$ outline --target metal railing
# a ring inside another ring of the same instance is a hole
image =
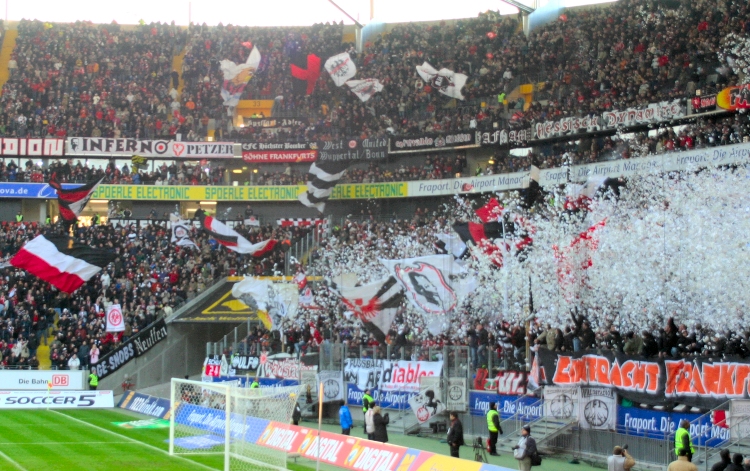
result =
[[[706,471],[710,469],[715,459],[722,449],[734,450],[746,455],[750,449],[750,415],[732,420],[727,428],[719,427],[725,431],[723,433],[730,439],[722,438],[721,436],[710,436],[701,447],[695,446],[697,452],[700,447],[703,452],[702,457],[701,467]],[[712,435],[715,431],[712,429]],[[736,450],[741,447],[741,450]]]

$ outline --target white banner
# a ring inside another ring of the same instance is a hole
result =
[[[534,128],[534,139],[544,139],[576,133],[580,131],[591,132],[601,129],[611,129],[619,127],[628,127],[641,124],[656,123],[684,117],[687,113],[686,104],[683,100],[676,100],[669,102],[653,103],[641,108],[631,108],[621,111],[608,111],[599,116],[569,117],[554,121],[538,122]]]
[[[265,378],[300,380],[301,371],[305,370],[310,371],[317,371],[317,365],[310,366],[302,364],[298,359],[289,357],[285,358],[277,357],[275,358],[267,357],[266,354],[261,354],[258,368],[256,372],[258,377]]]
[[[730,402],[729,417],[726,418],[724,426],[730,426],[730,436],[731,440],[738,440],[747,437],[750,433],[750,400],[731,400]]]
[[[323,401],[326,402],[344,401],[344,390],[343,371],[321,371],[317,376],[317,382],[323,384]]]
[[[466,178],[418,181],[412,181],[408,182],[408,194],[410,197],[419,196],[437,196],[442,195],[465,194],[504,191],[523,188],[527,183],[529,172],[517,172],[514,173]]]
[[[66,147],[66,156],[121,156],[130,158],[134,155],[145,157],[191,158],[195,159],[206,158],[230,158],[241,155],[241,145],[228,142],[185,142],[166,140],[141,140],[122,138],[106,138],[73,137],[67,138]]]
[[[384,363],[390,365],[390,361],[370,359],[344,359],[344,372],[345,382],[350,383],[354,383],[362,392],[366,389],[376,389],[378,386],[383,373]]]
[[[690,151],[670,153],[640,158],[625,159],[574,166],[570,168],[570,181],[583,182],[595,176],[613,178],[633,175],[697,169],[708,166],[716,166],[747,162],[750,158],[750,142],[725,146],[698,149]],[[544,186],[561,184],[566,182],[568,177],[568,169],[564,168],[540,170],[540,185]]]
[[[396,361],[389,364],[390,368],[384,369],[382,378],[379,387],[382,391],[419,392],[420,386],[419,382],[421,377],[430,376],[440,377],[443,366],[443,361]]]
[[[616,396],[614,388],[602,387],[585,387],[581,389],[579,413],[579,423],[582,428],[588,428],[606,430],[614,430],[616,426]]]
[[[42,390],[47,391],[49,383],[52,385],[52,390],[81,390],[86,389],[84,381],[84,371],[60,371],[38,370],[0,370],[0,391],[5,390]]]
[[[62,156],[65,146],[65,139],[21,138],[0,138],[0,156]]]
[[[121,332],[125,330],[124,318],[122,312],[120,304],[112,304],[107,308],[106,319],[106,332]]]
[[[578,419],[579,415],[580,387],[557,387],[549,386],[544,388],[544,416],[562,420]]]
[[[446,406],[448,410],[459,412],[468,412],[468,391],[466,378],[454,378],[447,378],[447,391]]]
[[[114,408],[113,391],[57,391],[53,390],[48,392],[36,391],[0,391],[0,409],[64,409],[87,408]]]
[[[445,410],[445,404],[442,398],[439,376],[422,376],[419,382],[419,393],[409,398],[409,404],[417,419],[420,424],[427,422],[433,417],[441,413]]]

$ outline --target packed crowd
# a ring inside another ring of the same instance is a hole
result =
[[[728,33],[750,33],[749,6],[744,2],[718,1],[645,2],[641,0],[623,0],[608,7],[569,11],[525,37],[515,17],[500,17],[491,11],[453,24],[401,24],[367,42],[362,53],[356,53],[351,44],[343,43],[343,25],[330,24],[291,28],[261,28],[228,26],[179,28],[164,24],[143,25],[133,28],[83,23],[68,25],[23,21],[10,64],[11,78],[4,87],[0,104],[6,112],[0,119],[0,132],[10,136],[90,136],[167,137],[179,133],[199,140],[207,133],[210,120],[216,120],[217,138],[308,140],[343,137],[383,136],[388,132],[403,134],[492,127],[492,122],[525,127],[535,122],[625,108],[692,95],[697,88],[709,91],[741,80],[717,56]],[[235,129],[229,123],[220,93],[223,80],[218,61],[244,62],[254,45],[260,50],[263,58],[243,97],[276,99],[275,109],[307,118],[307,123],[276,136],[253,128]],[[289,74],[290,64],[313,53],[324,59],[346,50],[358,68],[357,78],[377,78],[386,88],[364,104],[345,87],[337,88],[323,70],[311,96],[295,93],[295,79]],[[466,100],[456,104],[419,78],[414,67],[426,61],[437,68],[445,67],[469,76],[463,92]],[[545,83],[535,104],[504,100],[519,82],[518,77],[526,82]],[[183,71],[172,71],[172,57],[185,47]],[[180,77],[185,83],[181,94],[177,93]]]
[[[175,51],[181,50],[187,32],[172,25],[156,24],[125,28],[116,24],[96,25],[86,22],[71,24],[54,24],[23,20],[19,24],[16,45],[8,65],[10,77],[3,87],[0,105],[4,111],[0,117],[0,131],[4,136],[38,137],[94,136],[146,138],[174,136],[178,131],[188,132],[193,123],[177,113],[180,108],[172,78],[172,62]]]
[[[165,222],[156,222],[139,229],[132,225],[121,225],[116,220],[105,225],[80,227],[76,230],[76,239],[97,248],[115,251],[119,258],[70,296],[66,296],[36,277],[22,270],[4,268],[0,283],[0,366],[17,368],[39,367],[36,351],[48,332],[52,332],[54,336],[50,345],[50,360],[54,368],[85,368],[96,363],[110,351],[157,319],[170,316],[178,306],[194,298],[217,279],[240,273],[271,275],[283,271],[284,255],[278,250],[259,260],[229,251],[217,244],[201,231],[194,229],[190,237],[200,248],[180,247],[172,243]],[[28,240],[53,228],[46,225],[7,223],[0,225],[0,238],[3,258],[12,255]],[[308,231],[303,228],[245,227],[239,223],[234,229],[254,243],[271,238],[292,242]],[[116,334],[106,332],[104,314],[111,303],[120,303],[125,320],[125,332]]]

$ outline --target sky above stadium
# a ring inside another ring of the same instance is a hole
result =
[[[186,0],[127,0],[123,2],[104,2],[100,0],[5,0],[0,3],[6,7],[4,18],[11,21],[26,19],[65,23],[79,20],[105,23],[136,24],[141,19],[147,22],[174,22],[179,25],[187,25],[191,20],[195,23],[213,25],[220,23],[227,24],[265,26],[291,26],[343,20],[345,24],[353,23],[327,0],[246,0],[242,1]],[[476,17],[479,12],[490,10],[498,10],[503,14],[517,13],[517,9],[499,0],[462,0],[458,2],[434,2],[410,0],[375,0],[374,7],[376,20],[390,23]],[[362,24],[368,23],[370,16],[370,0],[335,0],[337,4],[349,13]],[[608,2],[614,0],[561,0],[565,6]],[[528,5],[534,0],[521,0]]]

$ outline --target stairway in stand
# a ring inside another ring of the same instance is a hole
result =
[[[177,90],[181,97],[184,85],[184,81],[182,77],[182,70],[184,58],[187,51],[187,46],[177,55],[173,56],[172,69],[177,71],[180,74],[179,85]]]
[[[0,90],[9,78],[9,74],[8,63],[14,50],[18,33],[17,29],[15,29],[15,25],[9,25],[12,29],[7,29],[5,32],[1,50],[0,51]]]

